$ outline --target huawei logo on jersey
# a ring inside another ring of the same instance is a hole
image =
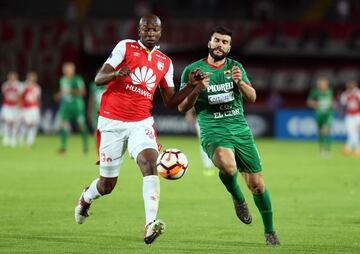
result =
[[[145,83],[147,89],[150,91],[154,88],[156,79],[156,75],[151,68],[146,68],[148,67],[144,66],[140,69],[140,67],[139,67],[135,69],[134,73],[131,73],[131,75],[132,81],[134,85],[138,85],[142,83]]]

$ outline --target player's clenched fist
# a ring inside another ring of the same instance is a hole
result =
[[[240,81],[241,83],[243,76],[242,78],[242,73],[240,68],[237,66],[233,66],[232,71],[232,78],[235,82],[236,84],[240,84]]]
[[[119,69],[120,70],[115,71],[115,77],[124,77],[129,75],[131,71],[130,70],[128,66],[124,66]]]
[[[199,85],[203,87],[202,88],[203,90],[208,88],[209,86],[210,79],[210,75],[209,73],[205,73],[205,75],[203,79],[201,81]]]
[[[200,82],[198,81],[200,81],[206,77],[205,73],[199,68],[197,68],[195,69],[189,73],[189,84],[195,86]]]

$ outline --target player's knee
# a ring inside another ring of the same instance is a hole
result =
[[[234,162],[230,161],[224,161],[219,163],[218,168],[225,174],[231,176],[235,174],[236,174],[237,170],[236,164]]]
[[[248,174],[248,175],[245,179],[248,187],[250,191],[254,194],[258,194],[256,195],[263,193],[265,190],[265,184],[261,174],[260,173],[257,173],[253,174]]]
[[[252,193],[258,195],[262,194],[265,190],[265,185],[263,181],[261,181],[251,184],[248,185],[248,186]]]
[[[156,173],[156,161],[157,157],[155,156],[145,156],[141,154],[140,153],[137,159],[137,162],[144,176],[157,174]]]

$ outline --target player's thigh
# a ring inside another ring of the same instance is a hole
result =
[[[130,132],[129,137],[128,146],[128,150],[131,157],[132,158],[137,161],[137,156],[138,158],[139,153],[146,149],[153,149],[157,151],[159,146],[157,139],[156,133],[154,127],[154,121],[152,117],[147,118],[147,119],[137,122],[132,123]]]
[[[75,105],[71,111],[71,117],[74,123],[75,122],[77,124],[78,128],[82,130],[86,128],[86,123],[85,112],[84,108],[80,105]]]
[[[14,123],[18,121],[19,119],[19,111],[17,107],[15,107],[3,106],[1,113],[1,116],[4,121],[5,122],[10,123]]]
[[[40,113],[38,108],[33,108],[29,109],[23,109],[22,112],[22,119],[25,124],[29,126],[38,125],[40,121]]]
[[[100,176],[108,178],[118,177],[120,168],[124,155],[127,146],[128,138],[126,130],[122,130],[116,123],[110,119],[102,118],[99,121],[99,131],[101,136],[101,140],[99,149],[100,165]]]
[[[225,140],[221,137],[210,137],[208,138],[204,138],[202,144],[203,149],[208,156],[213,162],[216,167],[221,170],[228,174],[233,174],[236,169],[236,163],[234,153],[234,146],[232,142]]]
[[[238,168],[240,172],[251,173],[256,173],[261,172],[262,169],[260,156],[252,135],[249,135],[245,137],[238,137],[234,138],[236,141],[234,148],[236,162]]]
[[[332,115],[330,114],[325,114],[323,115],[319,115],[317,118],[317,122],[319,130],[321,134],[328,134],[326,133],[330,132],[330,128],[332,120]]]
[[[359,122],[358,122],[356,117],[354,116],[346,116],[345,121],[346,126],[349,132],[352,132],[359,131]]]
[[[69,121],[71,111],[71,107],[66,104],[68,103],[62,103],[60,106],[59,110],[60,120],[63,121]]]

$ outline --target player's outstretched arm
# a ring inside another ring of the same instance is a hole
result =
[[[308,107],[315,109],[317,108],[318,104],[316,100],[312,99],[308,99],[307,102]]]
[[[193,80],[197,81],[197,83],[195,87],[191,93],[178,105],[178,110],[183,113],[186,112],[192,108],[195,104],[200,93],[209,86],[210,77],[209,79],[210,74],[206,73],[195,73],[195,74],[191,72],[189,75],[189,81],[193,79]]]
[[[197,85],[190,94],[186,97],[184,99],[178,106],[178,110],[183,113],[186,112],[192,108],[195,104],[198,97],[203,90],[204,89],[201,85]]]
[[[203,78],[206,74],[205,74],[199,69],[197,69],[189,73],[189,80],[183,89],[182,89],[176,93],[175,92],[174,88],[170,87],[163,89],[161,89],[161,95],[162,95],[165,106],[171,108],[177,107],[183,100],[195,90],[197,86],[200,82],[200,80],[196,79],[195,76],[199,78]]]
[[[109,64],[105,63],[95,77],[95,84],[99,86],[106,85],[111,81],[119,77],[124,77],[129,75],[130,73],[130,68],[129,70],[128,66],[124,66],[118,70],[117,71]]]
[[[245,99],[247,101],[253,103],[256,101],[256,92],[254,88],[248,84],[243,81],[242,73],[240,68],[238,66],[234,66],[232,69],[232,79],[234,80]]]

